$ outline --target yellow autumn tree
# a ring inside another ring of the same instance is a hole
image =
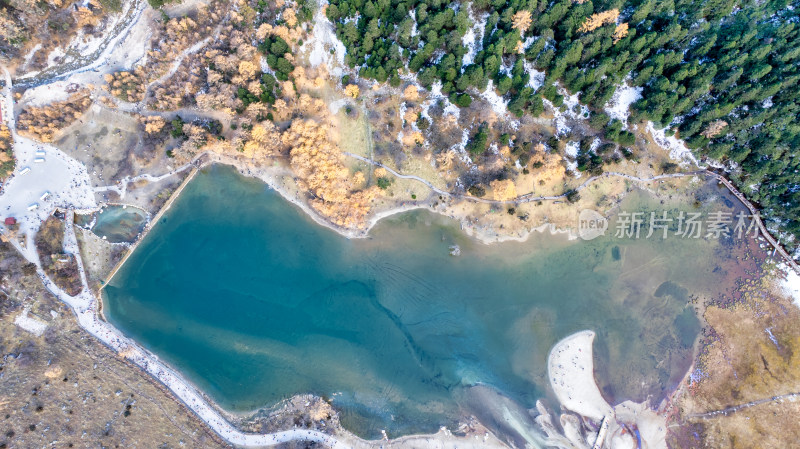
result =
[[[706,128],[701,134],[702,135],[707,138],[710,139],[719,135],[728,124],[725,120],[717,120],[710,123]]]
[[[615,44],[628,35],[629,27],[628,23],[624,23],[617,25],[613,34],[613,43]]]
[[[616,21],[619,16],[619,11],[617,8],[594,14],[588,18],[586,20],[581,26],[578,31],[581,32],[590,32],[606,24],[613,23]]]
[[[165,121],[162,117],[158,116],[151,116],[143,118],[143,122],[145,127],[145,132],[148,134],[156,134],[162,131],[165,125]]]
[[[312,194],[314,198],[309,201],[312,208],[335,224],[347,228],[363,229],[366,225],[366,217],[371,208],[370,204],[378,192],[377,186],[359,191],[360,185],[363,181],[363,176],[351,176],[350,171],[341,160],[341,150],[330,141],[326,127],[312,120],[294,120],[291,126],[281,136],[282,143],[290,148],[290,165],[298,179],[298,185]]]
[[[295,11],[291,8],[288,8],[283,11],[282,16],[282,17],[286,22],[289,27],[294,27],[296,26],[298,21],[297,20]]]
[[[527,31],[532,23],[532,19],[531,12],[526,10],[522,10],[515,13],[512,17],[512,28],[518,30],[521,36]]]
[[[251,61],[241,61],[238,66],[238,72],[241,77],[246,81],[253,79],[260,69]]]
[[[345,94],[353,98],[357,98],[360,94],[360,90],[358,86],[354,84],[349,84],[345,89]]]

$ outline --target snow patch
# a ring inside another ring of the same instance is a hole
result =
[[[589,115],[589,108],[580,104],[579,97],[579,93],[570,95],[564,87],[557,86],[559,94],[561,94],[564,98],[564,104],[566,108],[565,114],[569,117],[575,119],[586,119]]]
[[[567,170],[568,170],[574,173],[575,178],[579,178],[583,175],[577,168],[577,161],[575,160],[578,154],[579,150],[579,141],[568,141],[565,147],[565,155],[568,156],[563,158],[567,166]]]
[[[796,306],[800,307],[800,274],[783,264],[778,267],[786,273],[786,277],[781,279],[778,286],[783,290],[784,293],[791,297]]]
[[[31,49],[25,57],[22,67],[27,67],[27,66],[31,61],[35,54],[42,48],[42,44],[38,43]]]
[[[321,2],[314,16],[314,25],[311,37],[308,41],[303,44],[301,51],[306,52],[310,50],[309,57],[309,62],[313,68],[325,63],[330,67],[338,66],[332,73],[337,76],[340,75],[336,71],[340,71],[343,66],[346,53],[346,48],[342,42],[336,36],[333,25],[323,12],[328,3],[327,1]],[[329,50],[334,49],[333,55]]]
[[[438,81],[432,85],[430,90],[429,99],[424,102],[422,106],[422,115],[427,119],[433,122],[429,114],[429,109],[436,101],[443,101],[443,116],[452,115],[459,119],[460,117],[460,110],[456,105],[452,104],[449,100],[441,91],[442,85],[440,81]]]
[[[19,102],[24,105],[39,107],[56,102],[66,101],[70,96],[68,90],[69,82],[65,81],[59,81],[49,84],[45,84],[26,90]]]
[[[572,158],[576,158],[578,154],[579,150],[579,142],[577,141],[569,141],[566,145],[565,150],[565,154],[570,157]]]
[[[19,249],[27,260],[38,260],[34,242],[34,236],[40,225],[52,212],[55,207],[89,210],[95,210],[97,206],[88,172],[84,165],[53,146],[19,136],[15,130],[16,123],[13,114],[8,113],[13,110],[13,101],[11,92],[12,80],[7,70],[3,69],[7,85],[2,89],[4,117],[8,122],[8,126],[12,131],[14,156],[17,160],[17,167],[0,195],[0,209],[5,216],[16,217],[19,227],[19,233],[27,235],[27,247]],[[41,199],[45,192],[50,192],[46,200]],[[33,162],[37,158],[43,158],[44,162]],[[43,152],[44,156],[37,155],[36,152]]]
[[[472,11],[471,4],[467,8],[469,12],[469,18],[473,25],[465,34],[462,38],[462,44],[468,49],[467,53],[463,56],[462,63],[462,67],[472,64],[477,53],[482,50],[482,41],[487,19],[489,15],[486,13],[481,14],[480,19],[475,18]]]
[[[26,306],[20,314],[15,318],[14,323],[21,328],[37,336],[41,336],[47,328],[47,324],[44,322],[28,315],[29,313],[30,306]]]
[[[536,70],[534,67],[534,65],[526,60],[523,64],[525,71],[531,76],[527,84],[536,91],[543,85],[546,76],[545,72]]]
[[[602,143],[600,138],[596,137],[595,137],[591,144],[590,149],[590,151],[596,154],[596,150],[600,147],[601,143]]]
[[[492,109],[498,116],[502,116],[507,114],[507,106],[508,102],[503,99],[502,97],[497,94],[493,84],[493,80],[490,80],[488,84],[486,89],[480,94],[483,99],[487,101],[490,105]]]
[[[674,136],[666,136],[665,132],[666,128],[655,130],[653,122],[648,122],[646,129],[653,137],[654,141],[663,148],[668,150],[671,159],[678,161],[681,166],[685,167],[694,165],[695,166],[700,166],[700,165],[695,157],[682,140],[678,139]]]
[[[612,98],[604,107],[605,112],[613,119],[619,119],[624,125],[627,129],[627,123],[630,113],[630,106],[642,97],[643,87],[632,87],[625,83],[621,84],[623,85],[618,86]]]

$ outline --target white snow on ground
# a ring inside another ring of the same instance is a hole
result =
[[[42,45],[41,43],[37,43],[27,54],[22,65],[22,67],[26,67],[31,61],[33,57],[39,49],[41,49]]]
[[[700,166],[697,160],[689,149],[685,145],[682,141],[673,136],[667,137],[665,133],[666,128],[658,130],[655,129],[652,122],[648,122],[646,129],[652,135],[655,142],[660,146],[670,151],[670,158],[679,162],[681,166]]]
[[[309,58],[309,62],[314,68],[326,62],[330,70],[336,68],[338,62],[338,70],[341,71],[340,67],[344,66],[344,60],[346,53],[346,48],[342,42],[336,36],[333,25],[323,12],[328,3],[327,1],[322,1],[314,15],[314,25],[310,39],[302,45],[301,52],[307,52],[310,48]],[[334,54],[329,53],[332,48],[334,50]],[[339,76],[338,72],[333,75]]]
[[[410,35],[413,37],[419,35],[418,26],[416,18],[416,11],[411,9],[410,14],[411,19],[412,18],[413,22],[412,29]]]
[[[28,106],[33,106],[40,107],[55,102],[66,101],[70,95],[67,91],[67,87],[70,83],[66,81],[57,81],[49,84],[45,84],[26,90],[19,102]]]
[[[800,308],[800,275],[796,271],[785,265],[780,265],[779,268],[787,273],[786,277],[782,279],[779,284],[781,288],[787,295],[791,296],[795,304]]]
[[[462,63],[462,67],[472,64],[476,55],[482,48],[482,41],[488,13],[482,13],[480,19],[476,19],[473,14],[471,4],[466,6],[469,16],[470,21],[473,25],[465,34],[462,38],[462,44],[468,49],[467,53],[463,56]]]
[[[540,37],[538,36],[528,36],[523,42],[523,49],[526,50]]]
[[[490,80],[488,84],[486,89],[479,95],[490,104],[492,109],[498,116],[502,116],[507,114],[507,104],[509,103],[497,94],[493,84],[493,80]]]
[[[642,97],[643,87],[632,87],[627,85],[627,83],[623,83],[622,85],[618,86],[612,98],[604,107],[605,112],[612,118],[620,120],[627,129],[627,121],[630,113],[629,109],[631,105]]]
[[[592,142],[590,147],[590,151],[596,154],[596,151],[600,146],[602,142],[600,138],[596,137],[595,137]]]
[[[102,74],[123,68],[130,68],[134,62],[144,57],[146,52],[145,43],[149,40],[151,33],[148,20],[141,20],[143,13],[156,14],[152,9],[147,8],[147,3],[143,1],[133,1],[126,4],[127,8],[115,17],[113,23],[108,25],[104,34],[100,37],[92,39],[87,43],[74,45],[67,49],[67,53],[77,52],[86,56],[98,50],[105,41],[105,46],[97,58],[89,64],[67,73],[58,78],[63,79],[68,79],[78,75],[83,75],[73,81],[91,82],[98,84]],[[110,34],[121,20],[130,15],[131,19],[124,28],[112,37]],[[63,53],[55,55],[51,53],[48,58],[49,64],[55,56],[63,56]],[[18,79],[28,78],[35,75],[35,73],[28,73]],[[80,40],[80,34],[75,40]]]
[[[567,125],[565,115],[548,100],[543,98],[543,103],[547,109],[551,110],[554,116],[553,120],[556,131],[556,136],[561,136],[565,135],[569,133],[570,129]]]
[[[566,155],[571,157],[572,158],[576,158],[578,154],[579,150],[579,142],[577,141],[570,141],[566,144],[565,149],[565,151]]]
[[[64,51],[61,47],[57,47],[51,51],[48,55],[47,62],[48,67],[54,64],[56,59],[65,56],[66,53]],[[29,73],[26,75],[30,76],[34,75],[39,72]]]
[[[530,74],[530,78],[527,84],[536,91],[543,85],[545,77],[546,76],[545,72],[536,70],[533,64],[526,60],[523,64],[526,72]]]
[[[3,118],[7,120],[14,140],[14,152],[17,163],[15,171],[4,187],[4,191],[0,197],[0,216],[17,218],[21,234],[27,234],[27,246],[24,250],[26,258],[30,260],[35,258],[34,236],[41,223],[52,212],[54,207],[59,207],[85,210],[97,208],[88,172],[84,165],[52,146],[21,137],[16,132],[12,106],[13,102],[10,91],[11,81],[10,74],[4,69],[7,87],[3,89]],[[42,195],[49,191],[49,198],[42,200]],[[43,158],[45,162],[33,162],[38,158]],[[37,156],[36,152],[44,152],[44,156]],[[28,210],[34,204],[38,206],[33,210]]]
[[[429,108],[438,101],[443,101],[443,116],[450,115],[460,118],[460,110],[456,105],[452,104],[449,100],[441,91],[442,86],[441,81],[436,81],[431,87],[429,97],[422,105],[422,110],[421,115],[427,119],[432,121],[429,112]]]
[[[551,110],[554,116],[553,120],[557,135],[564,135],[569,133],[570,129],[565,122],[567,118],[584,120],[588,117],[589,111],[588,107],[581,105],[578,98],[578,94],[571,95],[562,87],[556,84],[559,94],[564,97],[563,104],[565,110],[563,113],[559,108],[555,108],[553,103],[543,98],[544,105]]]
[[[577,163],[575,160],[578,154],[579,150],[579,141],[568,141],[565,147],[565,155],[568,156],[564,158],[567,166],[567,170],[571,170],[576,178],[580,178],[582,174],[577,168]]]
[[[772,96],[767,98],[762,102],[762,107],[766,109],[767,109],[773,106],[773,98]]]
[[[21,328],[37,336],[41,336],[47,328],[47,323],[44,322],[36,318],[29,316],[30,306],[25,306],[22,312],[18,314],[14,321],[15,324]]]
[[[48,217],[55,207],[69,208],[85,210],[96,209],[98,206],[95,200],[88,172],[85,166],[54,147],[16,136],[14,148],[18,166],[0,198],[0,215],[6,217],[10,216],[16,218],[20,228],[20,232],[28,235],[28,244],[26,250],[31,254],[35,254],[34,237],[42,221]],[[44,162],[38,163],[33,162],[36,151],[44,151]],[[51,195],[45,200],[40,199],[46,191]],[[26,168],[31,168],[27,174],[20,174]],[[32,211],[28,208],[35,204],[37,208]]]
[[[565,88],[557,85],[558,91],[564,98],[564,104],[566,107],[565,115],[574,119],[588,119],[589,111],[588,107],[580,104],[579,99],[579,95],[578,93],[570,95]]]

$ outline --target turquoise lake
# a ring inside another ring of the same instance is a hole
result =
[[[295,394],[313,393],[330,399],[341,415],[344,426],[362,436],[375,438],[383,428],[391,435],[434,431],[471,412],[470,385],[488,385],[527,408],[550,395],[545,364],[550,347],[558,340],[581,329],[595,329],[596,377],[609,402],[655,398],[656,402],[686,374],[700,327],[688,297],[708,294],[725,260],[725,249],[716,241],[679,239],[619,239],[607,236],[586,243],[538,233],[526,241],[484,245],[466,237],[455,222],[422,210],[382,220],[367,239],[348,240],[319,225],[259,181],[244,178],[228,167],[213,167],[198,174],[105,289],[104,312],[109,321],[175,367],[225,409],[239,413],[270,406]],[[644,211],[657,207],[643,194],[632,194],[626,205]],[[459,244],[461,256],[449,256],[449,246]]]

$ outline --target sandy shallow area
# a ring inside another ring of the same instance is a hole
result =
[[[594,375],[593,352],[592,346],[596,333],[588,329],[571,335],[558,342],[552,349],[548,358],[548,374],[554,393],[563,407],[593,421],[597,426],[582,436],[576,425],[568,426],[569,420],[562,415],[561,422],[566,431],[566,437],[579,447],[583,447],[587,441],[596,449],[607,448],[619,449],[650,448],[666,449],[666,418],[661,416],[649,407],[647,403],[638,403],[627,401],[613,407],[604,399],[596,383]]]

